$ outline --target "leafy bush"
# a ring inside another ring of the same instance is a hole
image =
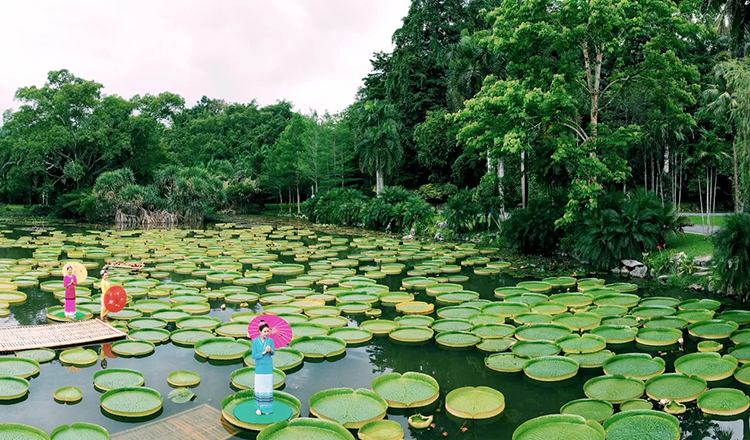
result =
[[[558,249],[559,244],[566,234],[564,229],[556,227],[555,222],[565,214],[565,201],[557,198],[531,200],[527,208],[514,211],[508,219],[502,223],[502,236],[506,244],[515,251],[526,254],[540,254],[547,255],[555,253]]]
[[[357,190],[349,188],[336,188],[317,197],[318,200],[314,202],[314,214],[308,217],[312,221],[343,226],[355,226],[361,223],[361,214],[362,210],[367,203],[368,199],[363,193]],[[306,211],[310,209],[308,204]]]
[[[624,195],[618,192],[603,195],[597,201],[597,207],[584,212],[573,243],[573,247],[580,257],[598,269],[608,269],[619,266],[622,259],[641,259],[643,252],[651,252],[664,242],[667,235],[679,233],[688,222],[686,217],[680,216],[673,204],[665,204],[652,192],[640,189]]]
[[[431,183],[420,186],[417,192],[420,195],[427,201],[433,203],[443,203],[451,196],[458,192],[458,188],[454,185],[450,183]]]
[[[715,248],[713,256],[715,278],[720,289],[744,302],[750,300],[750,214],[743,213],[727,216],[725,220],[725,226],[713,234],[712,239]]]
[[[226,186],[226,191],[227,203],[236,213],[243,214],[257,214],[261,213],[265,205],[265,199],[262,190],[256,180],[244,178],[233,182]]]
[[[399,214],[395,205],[388,203],[382,198],[375,198],[365,205],[362,211],[362,220],[363,226],[367,229],[387,231],[395,231],[398,226],[396,226],[399,220]]]
[[[446,220],[449,227],[459,233],[474,231],[478,225],[479,219],[482,213],[481,206],[475,200],[473,190],[463,189],[448,199],[445,205],[445,210]]]

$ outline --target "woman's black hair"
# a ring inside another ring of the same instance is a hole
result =
[[[269,325],[264,321],[260,321],[258,329],[261,333],[264,329],[265,328],[269,328]]]

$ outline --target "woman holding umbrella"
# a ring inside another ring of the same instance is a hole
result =
[[[275,353],[275,347],[274,340],[270,337],[271,333],[271,329],[266,322],[261,320],[258,326],[258,330],[260,334],[252,343],[252,357],[255,361],[255,379],[254,390],[256,406],[256,415],[273,414],[273,362],[272,357]]]
[[[76,288],[78,281],[71,264],[67,264],[65,269],[67,274],[64,277],[63,284],[65,288],[65,305],[64,309],[66,318],[75,319],[77,314],[76,301]]]

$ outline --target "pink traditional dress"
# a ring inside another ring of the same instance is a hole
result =
[[[65,312],[66,316],[70,316],[75,317],[76,313],[76,293],[77,279],[75,275],[65,275],[63,282],[65,289]]]

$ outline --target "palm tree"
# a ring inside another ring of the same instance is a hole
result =
[[[397,118],[396,108],[392,105],[379,100],[366,101],[361,108],[360,117],[360,135],[356,147],[356,151],[360,159],[360,167],[362,171],[376,177],[376,192],[378,196],[383,192],[385,175],[391,172],[401,163],[403,155],[403,148],[400,142],[400,137],[399,133],[401,125]]]
[[[746,42],[750,28],[750,4],[745,0],[703,0],[704,10],[711,16],[715,18],[720,32],[724,34],[728,34],[731,39],[734,53],[738,56],[744,56],[746,52]]]

